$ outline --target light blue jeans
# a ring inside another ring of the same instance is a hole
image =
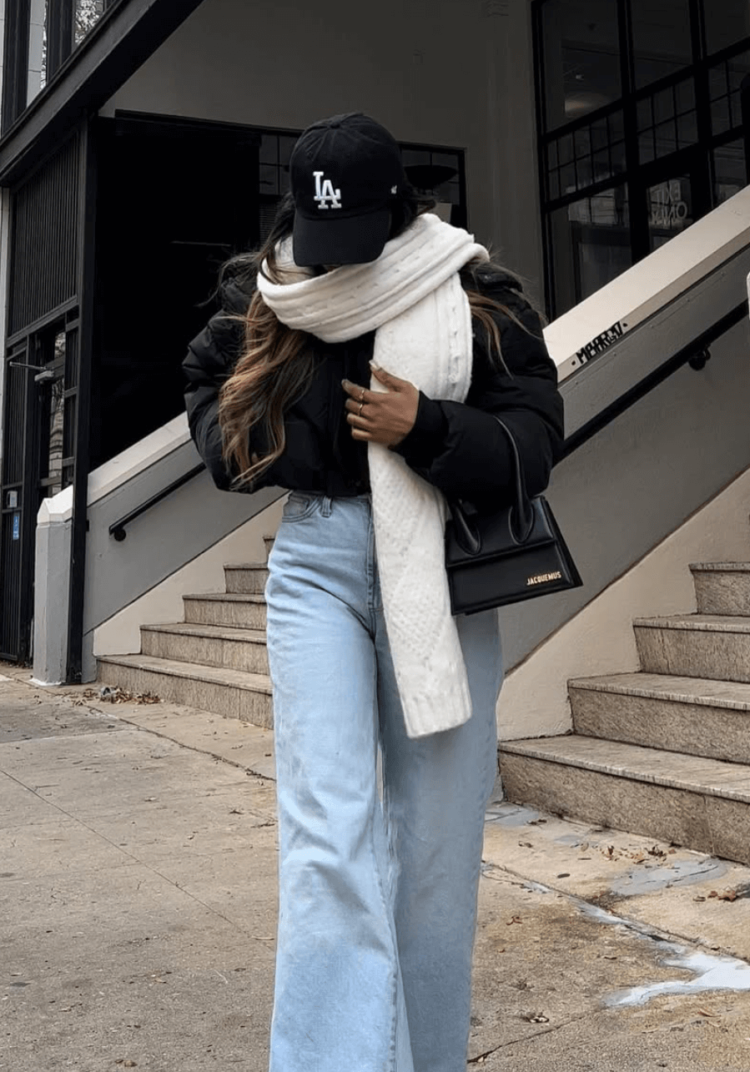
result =
[[[485,811],[497,771],[495,705],[503,678],[496,611],[456,618],[473,698],[473,716],[460,728],[418,739],[407,739],[386,633],[377,570],[370,496],[337,499],[294,492],[289,498],[269,562],[267,639],[273,687],[278,788],[280,905],[270,1072],[465,1072],[470,1016],[472,958]],[[377,780],[378,746],[382,756],[382,803]]]

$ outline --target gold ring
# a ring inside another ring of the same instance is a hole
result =
[[[359,416],[361,417],[362,411],[362,410],[364,403],[361,401],[360,400],[358,415]]]
[[[360,404],[364,404],[365,398],[365,390],[363,387],[362,394],[360,400]]]

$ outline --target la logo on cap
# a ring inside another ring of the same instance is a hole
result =
[[[314,199],[318,204],[318,208],[322,210],[326,210],[330,208],[341,208],[341,193],[340,189],[334,189],[331,179],[323,179],[324,171],[316,171],[313,173],[315,180],[315,191]]]

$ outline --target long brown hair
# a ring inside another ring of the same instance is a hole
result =
[[[289,406],[304,394],[315,368],[315,356],[312,348],[306,345],[307,333],[288,328],[280,322],[256,289],[245,317],[245,345],[239,360],[221,388],[218,417],[222,434],[224,459],[239,473],[235,481],[236,487],[250,485],[283,454],[286,446],[284,415]],[[282,282],[276,259],[277,244],[292,233],[295,201],[288,194],[281,202],[271,232],[257,253],[241,255],[224,267],[250,283],[265,261],[265,273],[272,282]],[[469,263],[461,273],[473,316],[485,329],[490,355],[510,374],[502,358],[499,328],[493,314],[500,310],[520,324],[515,315],[502,304],[479,292],[477,277],[487,266],[477,261]],[[420,214],[433,208],[435,202],[420,199],[415,191],[409,191],[393,204],[391,238],[396,237]],[[249,448],[250,432],[257,427],[261,434],[262,450],[251,453]]]

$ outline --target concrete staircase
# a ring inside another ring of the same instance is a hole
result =
[[[137,694],[148,692],[167,700],[230,717],[237,717],[263,727],[272,726],[272,701],[266,643],[266,607],[264,593],[268,572],[266,563],[225,566],[226,592],[221,594],[188,595],[183,597],[185,618],[183,623],[142,626],[141,631],[141,655],[113,655],[99,658],[99,680]],[[273,535],[264,538],[267,555],[273,543]]]
[[[575,733],[564,737],[504,742],[500,750],[500,768],[507,799],[598,824],[658,838],[750,865],[750,562],[692,565],[697,601],[697,614],[634,621],[634,629],[642,672],[571,681],[568,685]]]

